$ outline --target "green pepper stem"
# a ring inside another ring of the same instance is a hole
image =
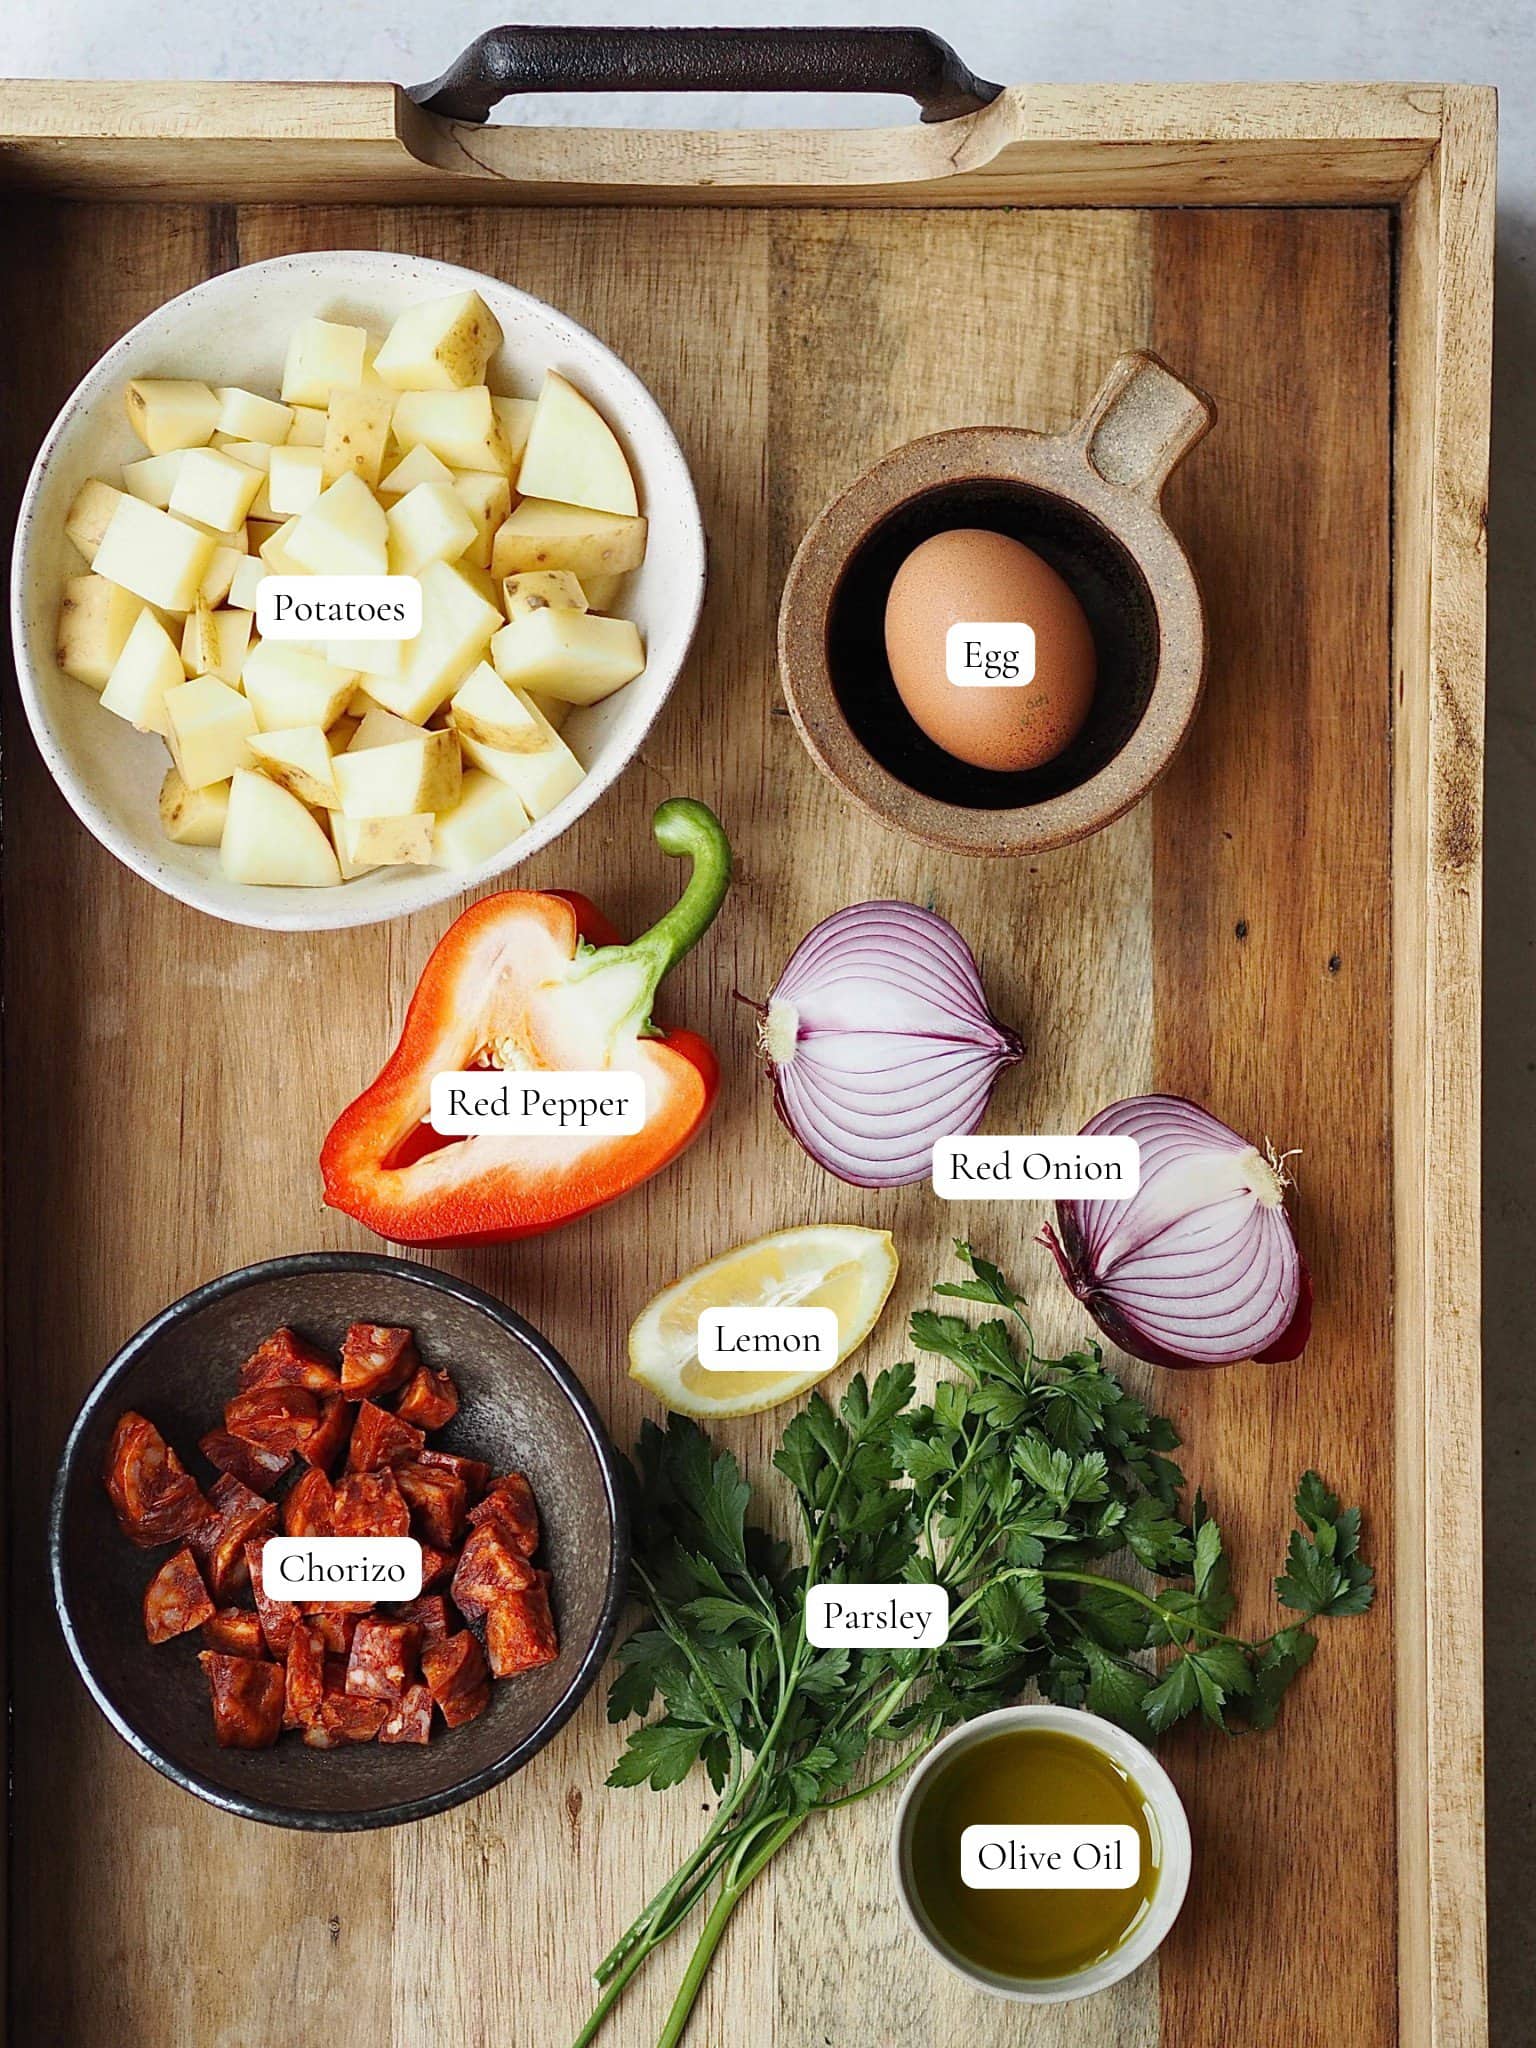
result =
[[[634,1011],[643,1029],[647,1025],[656,990],[671,968],[698,942],[718,914],[730,884],[732,869],[731,846],[718,819],[705,804],[689,797],[664,800],[653,816],[652,829],[659,846],[670,855],[691,859],[691,875],[678,901],[649,929],[627,945],[603,947],[586,955],[581,965],[581,979],[620,963],[643,965],[645,972],[643,1000]]]

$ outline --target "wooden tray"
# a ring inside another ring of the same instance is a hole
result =
[[[626,1323],[659,1283],[737,1238],[814,1217],[889,1224],[905,1266],[870,1359],[889,1360],[960,1228],[1023,1278],[1053,1339],[1080,1326],[1032,1238],[1036,1210],[942,1208],[925,1188],[875,1201],[822,1176],[777,1127],[733,987],[760,994],[813,920],[864,895],[931,901],[976,942],[991,993],[1032,1047],[993,1105],[993,1128],[1070,1129],[1116,1094],[1175,1087],[1301,1152],[1302,1217],[1321,1302],[1314,1344],[1297,1366],[1156,1378],[1237,1554],[1244,1611],[1263,1617],[1292,1484],[1310,1462],[1365,1508],[1383,1593],[1372,1616],[1333,1633],[1271,1736],[1168,1744],[1197,1834],[1196,1883],[1161,1963],[1099,2000],[1042,2014],[972,1995],[903,1933],[886,1871],[890,1804],[873,1801],[797,1843],[734,1923],[689,2037],[701,2044],[1173,2048],[1459,2048],[1485,2039],[1481,1831],[1478,1227],[1479,832],[1494,102],[1489,91],[1429,86],[1015,88],[969,119],[887,132],[701,135],[451,127],[387,86],[25,85],[0,99],[9,368],[0,447],[11,502],[52,412],[98,353],[145,311],[214,270],[295,249],[371,245],[429,253],[510,279],[590,323],[657,391],[693,463],[713,543],[711,598],[691,669],[629,777],[519,881],[580,887],[636,929],[672,888],[645,825],[660,795],[694,791],[720,807],[739,850],[740,879],[719,928],[668,989],[665,1013],[709,1031],[728,1072],[708,1138],[643,1193],[550,1240],[444,1260],[526,1311],[575,1362],[624,1444],[647,1407],[623,1371]],[[227,1820],[165,1784],[115,1741],[70,1671],[47,1601],[41,1525],[55,1458],[79,1399],[116,1345],[169,1298],[238,1263],[289,1250],[368,1242],[320,1205],[314,1157],[329,1116],[374,1070],[445,913],[359,933],[278,938],[198,920],[115,865],[66,812],[7,699],[4,989],[13,1720],[12,2015],[17,2042],[564,2045],[589,2004],[584,1972],[697,1832],[706,1787],[655,1795],[602,1789],[617,1746],[598,1695],[525,1774],[456,1814],[383,1835],[314,1840]],[[1217,398],[1221,422],[1169,495],[1209,597],[1213,672],[1193,741],[1154,798],[1102,837],[1033,862],[996,866],[928,853],[858,817],[813,770],[778,702],[771,651],[778,589],[793,546],[821,502],[878,454],[915,434],[980,421],[1060,427],[1121,349],[1148,344]],[[655,2040],[668,1965],[630,1995],[613,2037],[628,2048]],[[783,1418],[728,1432],[755,1459]]]

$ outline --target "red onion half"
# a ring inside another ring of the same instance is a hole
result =
[[[1311,1333],[1311,1279],[1284,1207],[1284,1168],[1199,1106],[1182,1097],[1150,1095],[1114,1103],[1091,1119],[1081,1134],[1128,1136],[1140,1145],[1140,1189],[1129,1201],[1063,1200],[1056,1203],[1060,1237],[1048,1224],[1041,1233],[1066,1281],[1108,1338],[1136,1358],[1168,1367],[1208,1367],[1244,1361],[1277,1362],[1298,1357]]]
[[[817,925],[796,948],[771,995],[760,1023],[759,1044],[774,1081],[777,1112],[804,1149],[829,1172],[854,1185],[881,1189],[918,1182],[930,1175],[933,1143],[946,1136],[970,1133],[981,1119],[999,1071],[1023,1057],[1021,1040],[989,1013],[973,952],[952,926],[936,914],[905,902],[875,901],[846,908]]]

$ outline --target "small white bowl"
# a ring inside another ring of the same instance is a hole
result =
[[[622,361],[575,321],[511,286],[454,265],[383,251],[331,251],[280,258],[221,273],[165,304],[122,337],[80,382],[45,439],[22,500],[13,559],[12,626],[21,695],[41,753],[76,815],[111,852],[151,884],[197,909],[234,923],[266,929],[323,930],[365,925],[417,911],[488,882],[552,842],[604,792],[636,754],[678,676],[697,625],[705,581],[705,538],[691,477],[673,432],[651,393]],[[476,288],[501,323],[506,340],[486,373],[495,392],[534,397],[545,369],[563,371],[599,408],[624,444],[650,526],[646,561],[624,584],[623,609],[640,627],[648,659],[642,675],[600,704],[572,713],[564,734],[588,773],[572,793],[496,857],[470,872],[386,867],[329,890],[258,887],[226,881],[215,850],[175,846],[160,833],[156,803],[167,760],[163,743],[101,710],[94,691],[63,675],[55,660],[55,617],[65,578],[85,570],[62,530],[68,508],[81,483],[143,453],[125,419],[123,388],[135,376],[188,377],[275,393],[291,327],[314,315],[362,324],[379,334],[412,302]]]
[[[909,1922],[930,1950],[969,1982],[993,1994],[1026,2003],[1048,2004],[1075,2000],[1103,1990],[1125,1978],[1155,1953],[1176,1920],[1185,1898],[1191,1870],[1191,1842],[1187,1818],[1177,1790],[1151,1750],[1114,1723],[1082,1710],[1041,1703],[1003,1708],[962,1724],[935,1746],[911,1774],[898,1809],[893,1836],[893,1861],[898,1892]],[[956,1953],[926,1920],[917,1901],[910,1863],[910,1840],[917,1799],[933,1774],[959,1750],[1024,1726],[1072,1736],[1109,1756],[1144,1794],[1159,1848],[1159,1878],[1147,1915],[1118,1950],[1086,1968],[1063,1977],[1025,1980],[996,1973]]]

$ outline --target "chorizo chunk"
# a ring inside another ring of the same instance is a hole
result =
[[[280,1732],[284,1702],[284,1675],[279,1665],[205,1649],[199,1657],[209,1682],[216,1738],[221,1747],[256,1749],[273,1746]]]
[[[401,1699],[391,1707],[377,1737],[381,1743],[407,1743],[425,1745],[430,1741],[433,1699],[430,1689],[424,1684],[416,1684],[407,1688]]]
[[[409,1512],[391,1471],[387,1468],[378,1471],[348,1472],[335,1486],[331,1533],[348,1536],[404,1536],[409,1534]]]
[[[150,1644],[160,1644],[201,1625],[212,1617],[216,1609],[207,1592],[191,1548],[183,1547],[163,1564],[146,1587],[142,1606],[146,1636]]]
[[[469,1502],[474,1503],[482,1495],[490,1479],[491,1467],[483,1461],[428,1446],[420,1455],[421,1463],[451,1471],[465,1481]]]
[[[232,1475],[253,1492],[267,1496],[293,1463],[292,1453],[276,1451],[244,1440],[221,1428],[208,1431],[199,1442],[199,1448],[205,1458],[222,1474]]]
[[[235,1395],[225,1406],[224,1419],[228,1433],[272,1452],[298,1452],[320,1424],[320,1399],[298,1386],[268,1386]]]
[[[443,1429],[458,1411],[460,1398],[449,1372],[421,1366],[404,1389],[396,1406],[396,1414],[403,1420],[427,1432]]]
[[[463,1528],[467,1505],[467,1490],[461,1478],[441,1468],[407,1462],[395,1468],[396,1482],[411,1512],[413,1532],[423,1541],[441,1549],[449,1549],[455,1544]]]
[[[314,1430],[299,1446],[299,1454],[306,1464],[323,1472],[329,1472],[334,1466],[338,1456],[347,1443],[352,1419],[351,1405],[339,1394],[323,1400],[319,1420]]]
[[[466,1630],[424,1647],[421,1654],[422,1674],[448,1727],[458,1727],[480,1715],[489,1703],[490,1685],[483,1654],[476,1638]]]
[[[533,1566],[507,1545],[498,1526],[483,1526],[474,1530],[465,1544],[452,1579],[451,1594],[455,1604],[471,1620],[479,1620],[499,1598],[531,1589],[538,1583]]]
[[[122,1531],[137,1547],[146,1548],[187,1539],[205,1516],[208,1507],[197,1483],[149,1420],[130,1410],[118,1422],[107,1453],[103,1477]]]
[[[253,1610],[231,1607],[218,1608],[201,1626],[202,1639],[209,1650],[240,1658],[259,1660],[265,1658],[266,1650],[259,1617]]]
[[[424,1446],[424,1433],[366,1398],[358,1405],[347,1456],[347,1469],[354,1472],[373,1471],[414,1459]]]
[[[414,1673],[420,1637],[419,1629],[413,1623],[370,1618],[360,1620],[354,1633],[347,1671],[345,1691],[354,1696],[394,1703],[401,1699]]]
[[[284,1327],[269,1335],[239,1369],[238,1388],[241,1393],[260,1387],[295,1386],[317,1395],[334,1395],[340,1391],[339,1374],[323,1355]]]
[[[410,1329],[358,1323],[351,1326],[342,1342],[341,1390],[350,1401],[377,1397],[401,1387],[413,1376],[420,1363]]]
[[[284,1726],[303,1727],[317,1721],[324,1696],[326,1644],[321,1631],[308,1619],[295,1624],[286,1661],[286,1695]]]
[[[492,1676],[503,1679],[554,1662],[558,1655],[558,1641],[546,1591],[541,1583],[525,1591],[503,1595],[490,1606],[485,1617],[485,1649]]]
[[[492,1481],[481,1500],[470,1513],[470,1521],[478,1526],[492,1522],[500,1529],[510,1547],[531,1558],[539,1548],[540,1530],[536,1502],[531,1486],[524,1475],[514,1472]]]
[[[247,1542],[273,1534],[277,1524],[277,1505],[261,1498],[232,1475],[225,1474],[209,1494],[207,1518],[191,1533],[191,1542],[210,1592],[216,1601],[225,1604],[249,1581],[244,1549]]]
[[[290,1536],[331,1535],[334,1496],[330,1482],[323,1471],[313,1469],[304,1473],[285,1496],[282,1506],[283,1532]]]
[[[298,1617],[298,1607],[290,1601],[269,1596],[263,1582],[261,1566],[262,1540],[251,1540],[244,1546],[252,1591],[262,1634],[268,1651],[277,1659],[283,1659],[288,1653]]]

